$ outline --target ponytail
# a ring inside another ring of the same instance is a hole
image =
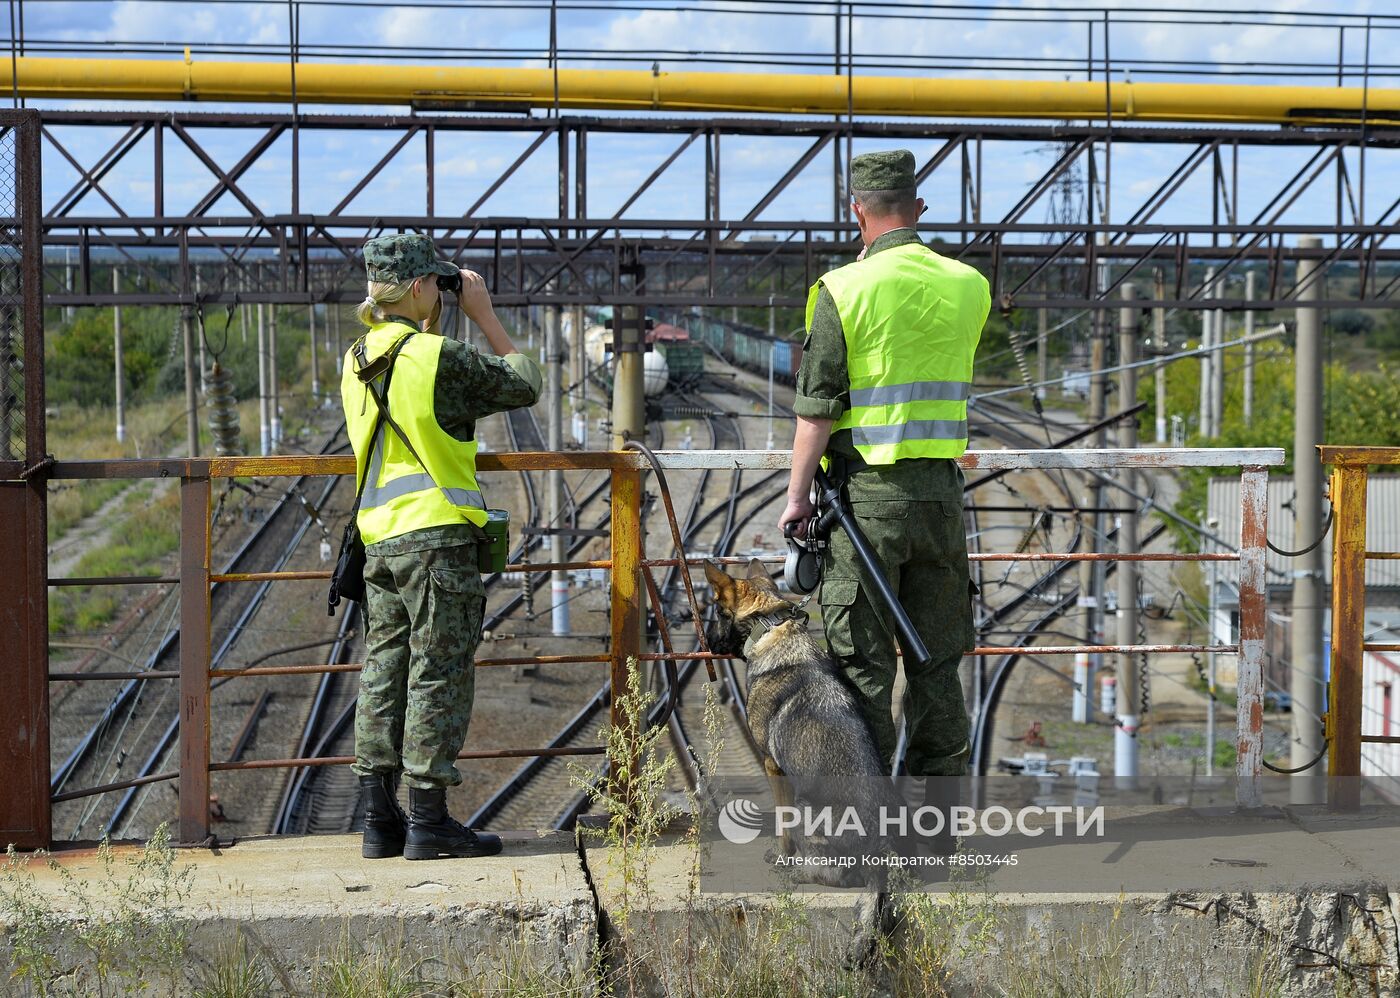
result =
[[[368,292],[366,298],[356,306],[354,315],[362,325],[369,327],[385,321],[386,317],[384,306],[400,301],[410,293],[415,278],[402,282],[380,282],[372,281],[368,283]]]

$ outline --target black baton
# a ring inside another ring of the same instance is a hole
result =
[[[834,486],[825,472],[819,467],[815,475],[822,510],[817,523],[819,534],[825,537],[833,524],[838,524],[851,540],[857,557],[879,600],[892,614],[899,639],[906,660],[922,666],[930,663],[931,655],[890,586],[875,553],[858,525],[852,512],[843,501],[838,486]]]

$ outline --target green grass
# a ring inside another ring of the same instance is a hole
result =
[[[171,489],[152,501],[149,488],[143,488],[131,496],[123,506],[133,507],[111,542],[91,550],[76,562],[68,574],[74,577],[94,577],[160,574],[180,544],[178,492]],[[113,587],[66,587],[50,591],[49,634],[85,634],[99,630],[113,619],[121,605],[120,590]]]

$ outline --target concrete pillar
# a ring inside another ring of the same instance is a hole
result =
[[[1254,379],[1255,345],[1247,341],[1244,347],[1242,416],[1245,427],[1252,425],[1254,401]],[[1251,309],[1244,312],[1244,335],[1246,339],[1253,335],[1255,327],[1255,314]],[[1253,301],[1255,297],[1256,273],[1252,270],[1246,273],[1246,300]]]
[[[1037,335],[1036,346],[1037,368],[1035,395],[1042,400],[1045,396],[1047,377],[1048,310],[1040,307],[1037,311]]]
[[[1138,772],[1138,742],[1136,737],[1141,701],[1140,679],[1134,656],[1120,653],[1118,657],[1115,752],[1115,781],[1120,788],[1136,788]],[[1137,397],[1137,369],[1128,366],[1137,360],[1138,310],[1129,306],[1119,310],[1119,386],[1121,407],[1127,407]],[[1137,563],[1129,561],[1116,563],[1117,593],[1117,644],[1138,644]],[[1137,516],[1126,512],[1119,522],[1117,547],[1120,553],[1135,553],[1138,548]],[[1137,446],[1136,421],[1126,418],[1119,423],[1117,433],[1120,448],[1131,449]],[[1138,491],[1135,473],[1130,469],[1122,469],[1117,473],[1129,493]],[[1135,297],[1132,284],[1124,284],[1120,292],[1126,302]]]
[[[562,373],[565,356],[561,336],[562,309],[551,305],[544,308],[545,335],[547,431],[548,448],[556,453],[563,449],[562,421],[563,403]],[[557,570],[552,573],[551,596],[551,613],[553,633],[558,636],[570,634],[569,591],[570,587],[568,571]],[[553,469],[547,472],[549,499],[549,525],[557,530],[564,525],[565,487],[563,470]],[[551,562],[560,563],[567,561],[566,537],[556,533],[551,538]]]
[[[1155,442],[1159,444],[1167,444],[1167,405],[1166,364],[1161,360],[1154,367],[1155,421]],[[1160,356],[1167,353],[1165,331],[1165,307],[1153,307],[1153,338],[1156,350]],[[1159,269],[1154,276],[1154,297],[1159,301],[1165,298],[1164,276]]]
[[[125,434],[125,396],[121,306],[114,306],[113,311],[114,335],[114,392],[115,414],[115,435],[118,443],[124,442]],[[113,266],[113,294],[120,294],[120,275],[119,268]]]
[[[1223,344],[1228,340],[1225,322],[1225,311],[1216,308],[1212,325],[1214,351],[1211,369],[1211,420],[1213,436],[1218,437],[1223,433],[1223,406],[1225,357]],[[1217,297],[1225,290],[1223,277],[1217,290]]]
[[[193,457],[199,456],[199,435],[198,396],[199,378],[196,370],[197,354],[195,347],[196,327],[193,306],[186,305],[181,307],[181,320],[184,344],[186,421],[187,427],[187,456]]]
[[[1290,764],[1293,768],[1311,761],[1322,748],[1318,719],[1322,712],[1324,683],[1323,634],[1324,606],[1323,554],[1321,545],[1293,561],[1291,711],[1292,736]],[[1294,505],[1295,528],[1293,545],[1296,550],[1313,543],[1322,528],[1322,470],[1315,448],[1323,439],[1323,363],[1320,313],[1317,308],[1299,304],[1296,313],[1294,484],[1296,493]],[[1325,802],[1325,766],[1321,764],[1290,778],[1290,801],[1295,804],[1320,804]],[[1299,302],[1315,301],[1322,297],[1322,275],[1313,281],[1318,262],[1300,259],[1297,268]],[[1319,237],[1303,236],[1297,241],[1300,249],[1319,249],[1323,243]]]
[[[318,353],[316,337],[316,305],[311,303],[308,307],[308,322],[311,376],[311,391],[313,404],[319,404],[320,388]]]
[[[268,341],[268,390],[272,446],[274,450],[279,447],[282,441],[282,428],[280,416],[280,404],[278,378],[277,345],[277,313],[278,307],[275,303],[269,306]]]
[[[1200,313],[1202,334],[1201,341],[1199,398],[1198,433],[1203,439],[1213,438],[1216,433],[1210,422],[1213,411],[1210,396],[1211,386],[1213,382],[1212,364],[1214,356],[1211,350],[1213,343],[1213,311],[1204,308]],[[1214,293],[1214,277],[1215,271],[1213,267],[1206,271],[1205,288],[1202,298],[1206,298]]]
[[[268,384],[268,339],[264,304],[260,302],[256,306],[258,372],[259,426],[260,454],[266,456],[272,453],[272,442]]]

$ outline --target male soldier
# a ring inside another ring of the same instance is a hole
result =
[[[533,360],[517,352],[493,310],[481,276],[462,269],[459,307],[481,330],[496,357],[484,356],[470,345],[440,336],[436,324],[442,306],[436,276],[457,277],[457,267],[440,259],[427,236],[404,234],[370,240],[364,247],[369,293],[356,312],[369,331],[349,349],[343,363],[342,398],[362,492],[357,521],[366,547],[366,657],[356,709],[356,772],[367,802],[362,853],[367,859],[403,855],[410,860],[491,855],[502,850],[499,837],[464,828],[446,812],[445,788],[462,782],[454,762],[465,740],[474,694],[473,656],[481,635],[485,597],[478,556],[487,517],[475,470],[475,422],[489,414],[536,403],[542,374]],[[400,768],[408,785],[409,815],[405,817],[395,798]],[[388,383],[386,419],[372,392],[383,398]]]
[[[808,330],[794,404],[797,424],[787,506],[779,522],[804,524],[815,513],[809,494],[819,459],[828,458],[833,480],[843,479],[857,521],[876,552],[890,584],[932,655],[923,668],[906,660],[904,715],[907,732],[907,772],[925,778],[925,802],[943,812],[958,802],[958,785],[967,768],[969,723],[957,667],[975,643],[962,504],[963,476],[953,459],[965,452],[967,407],[976,347],[990,307],[989,284],[977,271],[926,248],[914,230],[925,203],[916,195],[913,153],[901,150],[856,156],[851,163],[852,204],[865,248],[859,260],[825,274],[810,290],[806,317]],[[825,553],[819,597],[824,628],[833,655],[857,691],[883,757],[891,761],[897,741],[891,702],[896,666],[895,631],[890,614],[874,602],[848,537],[837,529]],[[951,851],[953,839],[945,834],[935,844],[935,851]]]

